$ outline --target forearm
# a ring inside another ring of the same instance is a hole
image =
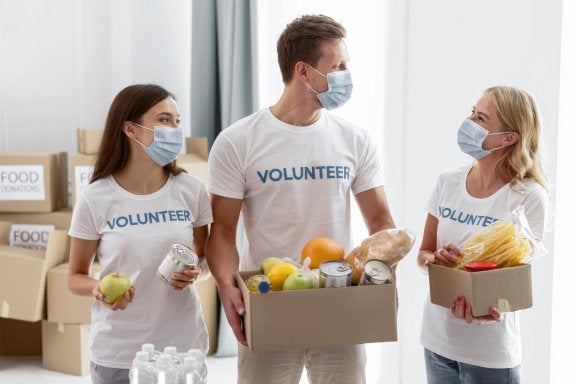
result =
[[[235,239],[228,239],[224,236],[217,229],[213,229],[208,239],[206,247],[206,260],[211,272],[215,279],[218,285],[221,289],[227,287],[236,286],[235,278],[235,274],[239,266],[239,258],[235,241]]]
[[[85,274],[81,273],[70,273],[68,277],[68,286],[69,290],[75,294],[85,296],[93,296],[93,291],[98,282],[99,281]]]

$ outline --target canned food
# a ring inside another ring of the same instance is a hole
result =
[[[188,268],[192,267],[198,263],[198,257],[195,252],[186,246],[181,244],[173,244],[160,265],[157,270],[157,274],[164,282],[168,282],[171,275],[175,272],[181,272]]]
[[[375,259],[371,259],[365,263],[364,267],[364,271],[361,277],[359,285],[377,285],[389,283],[392,276],[392,268],[385,262],[381,260]]]
[[[349,263],[342,261],[328,261],[320,264],[319,269],[319,287],[323,288],[342,287],[350,286],[351,284],[352,267]]]

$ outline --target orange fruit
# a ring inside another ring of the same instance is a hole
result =
[[[284,282],[288,276],[293,273],[298,271],[298,269],[295,265],[288,262],[282,261],[271,266],[268,273],[266,275],[270,283],[272,291],[282,291]]]
[[[331,238],[323,237],[316,237],[306,243],[301,252],[301,261],[303,262],[308,256],[311,262],[309,266],[310,269],[314,269],[319,268],[319,266],[322,262],[336,260],[343,260],[345,252],[344,248],[337,242]]]

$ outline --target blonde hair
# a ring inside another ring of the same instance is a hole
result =
[[[514,185],[525,179],[533,179],[547,190],[547,180],[542,165],[540,150],[540,134],[541,128],[539,114],[534,99],[526,92],[517,88],[501,86],[487,88],[484,93],[490,97],[496,107],[498,118],[502,123],[506,130],[515,132],[519,134],[519,141],[510,147],[503,158],[496,164],[496,174],[503,179],[509,179],[510,184]]]

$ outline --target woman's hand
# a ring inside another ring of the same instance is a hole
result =
[[[202,267],[198,264],[188,268],[187,268],[181,273],[177,272],[173,273],[170,278],[170,285],[176,290],[182,290],[189,286],[193,284],[194,282],[202,272]]]
[[[466,302],[465,296],[459,296],[454,301],[451,307],[451,311],[454,316],[460,319],[465,321],[469,324],[481,324],[493,322],[497,321],[498,322],[502,321],[503,315],[499,310],[494,307],[490,308],[490,315],[475,317],[472,314],[472,308],[470,304]]]
[[[433,254],[434,257],[433,262],[438,263],[449,266],[455,264],[461,255],[461,251],[455,244],[449,243],[436,250]]]
[[[133,286],[122,296],[118,298],[115,302],[111,304],[104,300],[104,296],[101,292],[99,288],[99,281],[95,286],[92,292],[95,299],[99,301],[105,306],[113,311],[126,309],[128,305],[133,299],[135,294],[135,290]]]

